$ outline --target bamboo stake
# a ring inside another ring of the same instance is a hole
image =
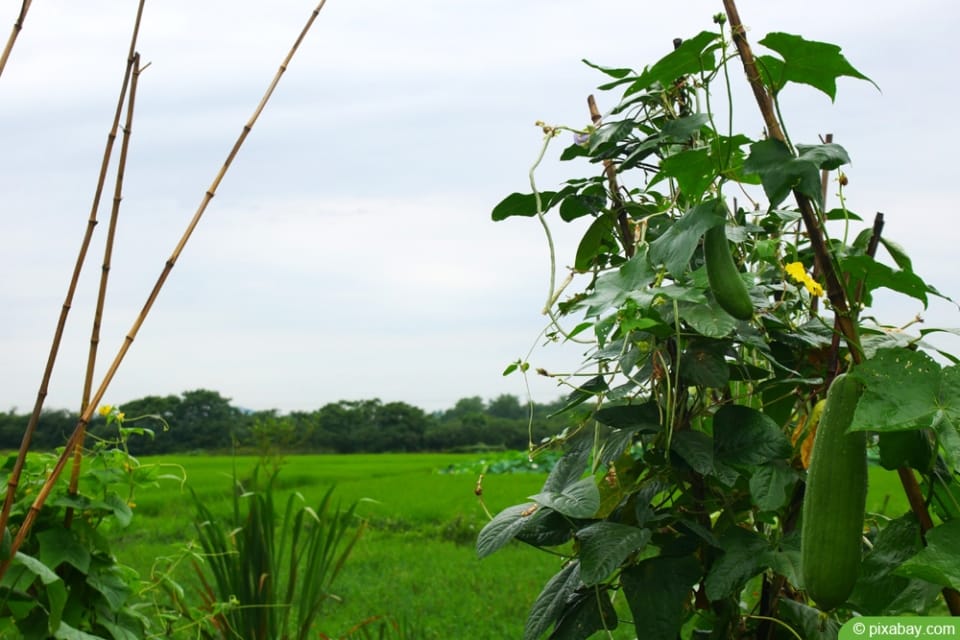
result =
[[[13,47],[22,28],[28,11],[32,3],[32,0],[23,0],[18,17],[14,24],[10,35],[3,51],[0,55],[0,75],[2,75],[10,55]]]
[[[310,16],[272,80],[250,119],[244,126],[220,170],[204,195],[198,208],[172,253],[166,262],[142,309],[137,317],[98,387],[80,416],[74,431],[67,441],[61,454],[33,502],[11,544],[8,557],[0,562],[0,579],[6,574],[11,560],[25,539],[58,478],[62,473],[90,420],[95,407],[99,404],[147,316],[172,269],[200,220],[237,153],[259,117],[291,60],[325,4],[326,0],[321,0]]]
[[[89,215],[87,228],[83,237],[65,298],[60,313],[33,410],[23,435],[17,458],[7,483],[7,489],[0,517],[0,531],[6,528],[21,474],[39,419],[47,393],[49,383],[56,360],[66,323],[95,226],[97,222],[97,214],[115,139],[132,71],[135,46],[139,30],[145,0],[140,0],[132,34],[125,73],[112,124],[105,147],[98,179]]]
[[[801,213],[818,265],[827,282],[827,295],[834,308],[836,324],[848,345],[854,363],[860,363],[863,357],[853,315],[850,311],[844,290],[832,261],[811,202],[804,194],[794,189],[794,195]],[[737,47],[747,77],[770,136],[785,143],[785,137],[774,110],[772,100],[763,85],[734,0],[723,0],[734,42]],[[933,525],[915,475],[908,469],[902,468],[897,471],[909,502],[921,525],[921,532],[924,533]],[[946,587],[941,591],[952,615],[960,616],[960,592]]]
[[[100,330],[106,296],[109,275],[122,195],[124,175],[131,134],[137,85],[141,70],[139,53],[135,53],[129,92],[126,119],[124,127],[114,191],[114,197],[105,245],[98,296],[95,310],[81,405],[81,412],[88,406],[90,397],[100,336]],[[72,471],[68,490],[71,495],[76,495],[83,458],[83,444],[85,437],[85,429],[78,436],[78,441],[74,454]],[[72,507],[67,509],[65,516],[65,526],[70,528],[74,512]]]

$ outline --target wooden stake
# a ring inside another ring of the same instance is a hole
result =
[[[17,19],[14,24],[10,35],[2,53],[0,53],[0,75],[2,75],[10,55],[13,47],[22,28],[28,11],[32,3],[32,0],[22,0],[21,8]]]
[[[0,510],[0,531],[7,527],[10,512],[25,462],[47,393],[49,383],[56,360],[66,323],[97,220],[97,214],[121,114],[133,68],[135,45],[139,30],[145,0],[140,0],[131,39],[126,70],[116,108],[112,126],[107,138],[98,179],[85,233],[82,240],[72,275],[56,327],[34,407],[23,435],[17,458],[7,482],[7,489],[2,510]]]
[[[113,361],[80,417],[73,433],[69,438],[61,454],[26,515],[12,542],[8,557],[0,563],[0,579],[7,572],[11,560],[30,531],[53,487],[79,443],[96,407],[100,402],[133,342],[184,247],[195,229],[237,153],[268,101],[296,51],[327,1],[321,0],[310,16],[275,75],[249,121],[245,124],[238,138],[229,152],[223,165],[204,195],[198,208],[161,272],[144,305],[122,343]]]

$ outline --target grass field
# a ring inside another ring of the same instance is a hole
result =
[[[278,480],[282,492],[299,491],[308,504],[316,504],[332,483],[344,504],[363,499],[359,512],[371,523],[335,586],[343,602],[327,608],[318,630],[337,638],[354,625],[373,616],[388,616],[406,621],[419,638],[469,638],[477,640],[521,637],[528,609],[547,580],[560,568],[558,558],[515,544],[481,561],[476,558],[473,541],[487,518],[474,493],[476,475],[437,473],[450,465],[477,460],[477,454],[406,454],[398,455],[315,455],[286,457]],[[119,558],[147,577],[158,558],[175,557],[196,536],[192,526],[193,508],[188,486],[215,510],[228,510],[234,468],[240,478],[249,477],[258,459],[251,457],[169,456],[140,460],[145,465],[155,465],[162,477],[159,487],[142,490],[137,496],[133,524],[114,538]],[[483,497],[492,513],[521,501],[540,490],[544,477],[538,474],[486,475]],[[872,467],[868,510],[896,516],[906,509],[895,473]],[[193,579],[184,562],[176,577],[185,584]],[[624,625],[614,638],[633,638],[633,632]]]

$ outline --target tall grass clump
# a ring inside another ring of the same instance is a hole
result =
[[[250,640],[307,639],[324,604],[336,598],[332,586],[364,529],[364,523],[356,518],[357,501],[344,509],[333,503],[334,486],[328,489],[316,507],[307,506],[301,493],[289,495],[281,515],[274,500],[277,471],[273,471],[262,481],[257,468],[247,488],[234,474],[232,510],[226,517],[218,516],[194,491],[193,496],[197,516],[195,525],[204,560],[194,564],[200,579],[205,604],[217,613],[212,620],[220,637]]]

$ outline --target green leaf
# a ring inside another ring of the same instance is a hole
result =
[[[715,451],[715,458],[730,465],[759,465],[772,460],[788,458],[792,453],[792,445],[777,423],[766,415],[750,407],[739,405],[724,405],[716,413],[713,420],[713,431]]]
[[[723,348],[711,343],[701,341],[691,343],[685,351],[680,355],[680,368],[682,380],[690,385],[709,388],[725,388],[729,381],[729,368],[724,357]]]
[[[676,640],[682,625],[685,610],[691,598],[691,590],[703,574],[699,562],[694,556],[672,557],[659,556],[646,559],[622,572],[621,581],[626,599],[635,622],[637,637],[647,640]]]
[[[580,579],[580,566],[578,561],[572,561],[549,580],[535,601],[527,618],[524,633],[524,640],[535,640],[541,637],[546,630],[559,619],[563,612],[568,599],[582,583]]]
[[[703,126],[709,123],[710,116],[706,113],[697,113],[692,115],[670,120],[665,123],[660,132],[661,139],[665,142],[686,143],[703,128]]]
[[[834,100],[836,93],[836,78],[841,77],[851,77],[868,81],[876,87],[875,83],[852,66],[841,53],[841,48],[833,44],[806,40],[799,36],[783,33],[770,33],[758,43],[780,54],[783,59],[783,67],[777,71],[781,80],[778,84],[782,86],[787,82],[806,84],[820,90]]]
[[[567,604],[563,615],[549,640],[585,640],[598,631],[606,629],[615,629],[618,625],[618,619],[609,597],[595,586],[591,589],[583,589],[577,592]]]
[[[531,217],[538,214],[536,194],[524,194],[513,192],[494,207],[491,216],[494,221],[501,221],[509,217],[518,216]],[[546,212],[553,204],[557,193],[550,191],[540,192],[541,212]]]
[[[551,508],[562,514],[572,518],[590,518],[595,514],[600,505],[600,494],[593,477],[588,476],[566,487],[561,491],[543,491],[529,498],[544,507]]]
[[[677,455],[697,473],[706,476],[714,473],[714,447],[712,438],[703,432],[691,430],[684,430],[674,433],[670,443],[671,451]]]
[[[775,208],[785,200],[794,189],[818,203],[822,201],[822,196],[819,167],[812,159],[794,156],[783,142],[771,138],[751,144],[751,153],[744,162],[743,169],[745,173],[759,175],[771,209]]]
[[[789,491],[797,481],[797,472],[782,460],[775,460],[759,467],[750,478],[749,485],[754,504],[762,511],[776,511],[786,503],[789,497]]]
[[[62,579],[49,567],[39,560],[21,552],[16,552],[11,564],[21,566],[38,578],[45,587],[48,607],[47,615],[48,617],[47,624],[50,632],[55,632],[60,625],[62,616],[67,600],[67,589]]]
[[[894,261],[902,270],[912,272],[913,270],[911,260],[902,247],[896,243],[881,236],[880,241],[891,257]]]
[[[953,520],[930,529],[926,534],[927,546],[917,554],[903,563],[895,572],[897,575],[924,580],[943,587],[960,588],[960,555],[956,554],[960,546],[960,520]]]
[[[658,238],[650,244],[650,262],[654,264],[665,264],[669,272],[677,278],[684,274],[701,238],[707,230],[724,223],[726,216],[726,207],[720,199],[711,199],[700,204],[687,211],[680,219],[675,222]]]
[[[576,522],[557,512],[549,509],[538,509],[527,518],[527,522],[516,534],[515,538],[520,541],[538,547],[546,547],[557,546],[565,543],[571,539]]]
[[[833,143],[815,145],[803,145],[801,144],[795,145],[801,160],[812,163],[817,169],[824,170],[833,170],[845,164],[850,164],[850,159],[845,149],[840,145]]]
[[[928,472],[935,460],[935,448],[926,430],[910,430],[908,431],[887,431],[879,433],[878,444],[881,467],[890,470],[895,470],[901,467],[907,467],[916,469],[923,473]]]
[[[618,307],[634,293],[646,287],[657,276],[648,262],[646,252],[638,252],[638,254],[613,271],[607,271],[596,278],[594,289],[583,301],[580,306],[586,306],[585,317],[595,317],[611,307]]]
[[[923,614],[937,598],[941,588],[924,581],[906,578],[895,574],[897,567],[923,548],[919,525],[912,513],[887,523],[873,542],[873,547],[863,560],[860,576],[849,599],[855,609],[865,615],[894,615],[906,613]]]
[[[680,46],[662,58],[652,66],[644,71],[636,81],[627,89],[626,94],[630,94],[644,90],[656,84],[666,87],[671,85],[682,76],[690,74],[698,74],[703,70],[707,71],[716,69],[716,60],[713,54],[716,48],[715,42],[720,38],[718,33],[705,31],[692,38],[682,42]]]
[[[595,412],[595,417],[598,422],[619,429],[630,430],[634,432],[655,433],[660,430],[660,415],[657,403],[653,401],[649,401],[639,404],[613,405],[606,405]]]
[[[631,134],[636,124],[633,119],[628,119],[624,120],[605,123],[592,132],[587,143],[587,149],[589,154],[593,156],[600,155],[609,155],[613,152],[616,145]]]
[[[582,59],[582,62],[588,66],[616,79],[621,79],[633,73],[633,70],[628,68],[611,68],[602,66],[594,63],[586,59]]]
[[[716,163],[707,147],[691,149],[686,149],[665,158],[660,163],[660,174],[676,179],[680,193],[690,201],[696,201],[701,197],[716,177],[717,170]]]
[[[577,531],[576,537],[580,544],[581,579],[588,586],[598,584],[609,576],[633,553],[643,548],[651,538],[651,530],[608,521],[600,521]]]
[[[593,266],[599,254],[605,250],[610,250],[616,246],[612,233],[614,226],[614,218],[609,215],[603,215],[594,220],[581,239],[577,249],[574,267],[576,271],[586,272]]]
[[[731,334],[738,325],[738,321],[718,305],[712,298],[705,304],[690,303],[684,302],[678,305],[680,317],[702,336],[710,338],[722,338]]]
[[[590,454],[590,448],[586,446],[578,446],[567,451],[557,462],[549,474],[542,488],[543,491],[549,491],[558,492],[578,482],[584,474]]]
[[[800,632],[800,636],[806,640],[837,640],[840,624],[837,620],[824,616],[820,610],[786,598],[779,598],[778,605],[782,617],[792,628]]]
[[[867,255],[848,256],[841,260],[841,269],[844,273],[848,273],[854,280],[865,283],[864,293],[867,294],[879,288],[886,288],[903,294],[921,301],[926,309],[928,304],[927,293],[937,294],[936,290],[931,290],[924,280],[912,272],[904,270],[895,270]],[[872,302],[872,297],[865,295],[864,303],[869,306]]]
[[[896,431],[931,425],[933,418],[940,409],[941,367],[928,354],[908,349],[897,348],[878,351],[876,355],[851,371],[866,387],[858,404],[850,430]],[[955,396],[946,400],[956,403],[960,398]]]
[[[738,594],[749,579],[769,566],[769,545],[766,539],[757,534],[734,525],[724,532],[719,541],[724,552],[713,564],[705,580],[706,594],[711,601],[717,601]]]
[[[483,528],[478,535],[476,547],[478,557],[482,559],[500,549],[510,542],[526,524],[529,517],[532,513],[532,509],[537,506],[533,502],[509,507],[500,512],[489,522]]]
[[[83,573],[87,573],[89,569],[91,556],[89,551],[79,539],[75,530],[56,527],[42,530],[35,535],[41,546],[37,557],[47,566],[55,569],[64,563],[68,563]]]
[[[67,623],[61,621],[53,637],[57,640],[104,640],[101,636],[93,635],[77,629],[68,625]]]

